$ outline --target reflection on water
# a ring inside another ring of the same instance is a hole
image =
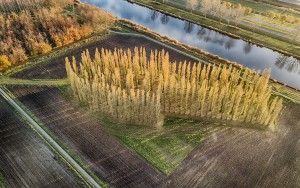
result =
[[[252,69],[259,70],[271,68],[272,72],[272,78],[293,87],[300,89],[299,60],[292,57],[287,57],[279,53],[266,48],[260,47],[242,40],[236,39],[223,34],[195,24],[169,16],[153,10],[134,4],[132,4],[124,0],[83,0],[83,1],[103,8],[120,18],[125,18],[142,25],[160,34],[177,40],[181,42],[203,50],[210,53],[246,66]]]
[[[287,71],[291,73],[295,73],[300,74],[300,66],[299,61],[294,58],[288,57],[283,55],[279,55],[276,60],[275,64],[278,68],[282,69],[286,69]]]
[[[152,11],[151,20],[154,21],[158,18],[159,13],[156,11]]]
[[[251,52],[252,46],[250,43],[246,42],[244,45],[244,46],[243,50],[245,54],[247,54]]]
[[[190,23],[192,22],[185,21],[184,25],[184,29],[188,35],[190,33],[193,31],[194,24]]]
[[[166,15],[162,15],[161,18],[161,23],[165,25],[166,24],[168,23],[169,19],[170,18]]]

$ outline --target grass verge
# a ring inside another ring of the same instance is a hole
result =
[[[110,133],[118,138],[128,147],[136,151],[141,156],[147,160],[148,162],[167,175],[170,175],[176,168],[196,146],[198,146],[209,133],[216,130],[217,125],[221,125],[220,123],[209,121],[196,121],[177,118],[168,118],[164,124],[163,129],[159,130],[142,126],[118,124],[109,122],[106,120],[102,120],[104,126],[108,129]]]
[[[153,9],[158,10],[166,14],[195,23],[220,32],[236,38],[241,38],[245,40],[250,42],[255,43],[260,46],[264,46],[269,48],[280,52],[284,54],[289,55],[300,58],[300,46],[293,43],[293,41],[289,41],[287,42],[277,37],[267,33],[259,31],[254,28],[245,28],[239,25],[238,27],[236,26],[229,25],[223,22],[217,21],[211,18],[205,17],[201,15],[193,13],[182,8],[172,6],[155,1],[151,0],[127,0],[130,2],[136,3]]]
[[[300,104],[300,92],[292,88],[284,86],[285,85],[273,83],[271,84],[272,88],[272,91],[274,95],[277,95],[282,97],[294,103]]]
[[[2,174],[0,172],[0,188],[5,188],[6,187],[5,180]]]
[[[0,85],[13,85],[30,86],[52,86],[56,87],[61,86],[68,85],[69,83],[68,79],[35,79],[31,80],[23,79],[18,79],[7,77],[1,77],[0,75]]]

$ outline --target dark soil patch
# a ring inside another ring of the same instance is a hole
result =
[[[167,48],[159,44],[141,37],[131,36],[116,34],[111,34],[110,36],[103,40],[94,43],[84,47],[71,51],[67,54],[63,56],[52,59],[50,63],[39,64],[33,67],[20,72],[15,74],[14,77],[18,78],[31,79],[40,79],[44,78],[51,79],[60,79],[66,77],[65,64],[65,58],[68,57],[71,59],[73,55],[79,62],[81,58],[81,52],[88,49],[92,58],[94,55],[96,47],[100,50],[101,48],[110,49],[112,50],[116,48],[130,49],[134,49],[134,47],[144,47],[147,49],[147,53],[150,53],[150,51],[155,49],[160,50],[164,49],[169,52],[170,60],[175,61],[184,61],[184,60],[193,62],[194,60]]]
[[[37,135],[30,129],[28,125],[19,120],[19,119],[12,111],[7,103],[0,97],[0,173],[4,176],[4,180],[7,187],[59,187],[63,188],[84,187],[75,176],[69,171],[65,165],[58,161],[59,160]]]
[[[78,154],[90,170],[91,170],[99,177],[107,182],[114,187],[155,187],[161,180],[165,178],[163,174],[159,172],[149,165],[138,155],[123,145],[114,137],[110,135],[104,127],[100,124],[98,120],[92,117],[87,111],[81,110],[61,96],[61,92],[57,89],[52,89],[48,88],[43,91],[30,93],[28,90],[24,89],[20,90],[17,87],[12,90],[19,95],[19,99],[52,133],[74,153]]]
[[[236,128],[230,128],[215,133],[196,149],[186,158],[178,169],[169,177],[167,181],[162,184],[163,187],[298,187],[300,183],[300,105],[288,104],[280,122],[280,131],[276,133],[246,129]]]

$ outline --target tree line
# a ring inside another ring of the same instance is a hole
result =
[[[78,100],[86,104],[92,109],[118,122],[155,126],[162,126],[162,121],[164,116],[182,116],[193,119],[197,119],[205,117],[258,124],[264,127],[274,127],[282,109],[282,99],[280,98],[271,96],[271,90],[268,84],[270,75],[270,71],[265,71],[260,75],[248,69],[240,69],[236,68],[231,65],[217,65],[187,62],[170,62],[168,53],[164,51],[151,51],[148,57],[145,48],[135,48],[134,51],[129,50],[116,49],[112,51],[104,49],[96,50],[94,58],[91,58],[88,51],[83,52],[79,65],[74,58],[72,60],[66,59],[66,70],[71,83],[71,87]]]
[[[39,0],[28,0],[29,4],[26,5],[23,1],[11,0],[7,0],[0,3],[2,5],[6,3],[16,4],[18,8],[7,7],[10,9],[21,11],[1,12],[0,17],[0,71],[2,71],[13,65],[23,63],[31,56],[47,53],[56,47],[59,47],[71,43],[89,35],[96,30],[97,31],[106,27],[113,22],[114,18],[106,12],[91,6],[83,4],[76,4],[68,3],[64,0],[60,1],[47,1],[48,6],[40,6],[36,9],[22,9],[23,6],[31,6],[30,2],[35,2]]]
[[[248,7],[243,6],[240,4],[231,3],[226,1],[218,0],[202,0],[199,2],[200,8],[204,13],[206,17],[207,14],[219,17],[227,20],[228,24],[231,20],[236,21],[240,19],[245,15],[248,15],[252,13],[252,9]],[[192,0],[190,1],[194,1],[196,0]]]
[[[0,5],[0,12],[19,12],[23,10],[34,9],[36,9],[40,7],[44,7],[48,5],[50,5],[51,2],[55,2],[54,1],[40,0],[1,0]]]
[[[299,19],[294,16],[288,14],[280,13],[272,11],[269,11],[263,14],[264,15],[270,18],[271,19],[280,21],[286,23],[293,24],[297,24],[299,23]]]
[[[230,20],[232,20],[236,21],[242,17],[242,16],[251,14],[254,11],[249,7],[245,7],[238,3],[231,3],[227,1],[217,0],[187,0],[187,8],[192,9],[190,10],[195,10],[200,7],[201,11],[204,12],[205,16],[208,14],[214,16],[218,16],[218,17],[226,19],[229,24]],[[283,22],[292,24],[296,24],[299,23],[299,19],[292,15],[288,14],[271,11],[260,13],[264,16],[268,16],[266,17]]]

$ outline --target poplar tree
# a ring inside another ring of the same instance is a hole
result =
[[[162,125],[163,117],[170,115],[175,116],[183,115],[188,118],[197,119],[203,117],[207,117],[253,123],[258,123],[265,126],[275,126],[282,108],[282,100],[278,98],[272,98],[269,84],[270,70],[265,71],[260,75],[248,69],[240,69],[236,68],[231,65],[216,65],[186,62],[170,62],[168,53],[164,51],[151,51],[148,58],[146,48],[136,48],[133,51],[129,50],[116,49],[113,51],[105,49],[100,50],[96,49],[94,58],[90,57],[89,51],[84,51],[81,55],[81,60],[78,64],[73,56],[72,62],[66,57],[66,71],[74,94],[79,101],[88,105],[92,110],[100,113],[115,121],[123,123],[146,125],[157,127]]]

